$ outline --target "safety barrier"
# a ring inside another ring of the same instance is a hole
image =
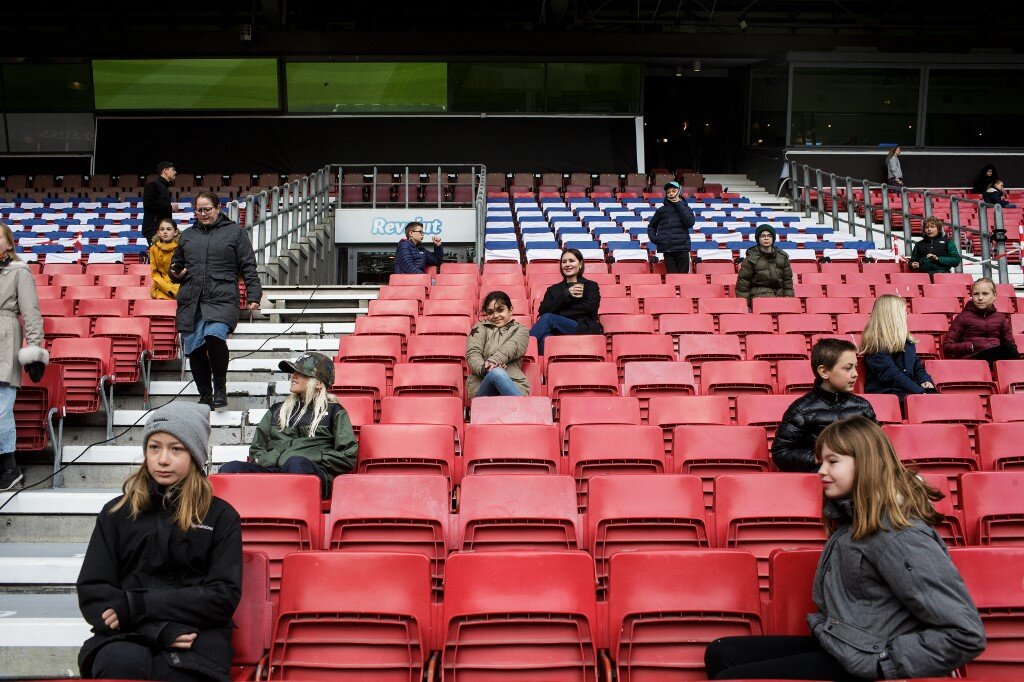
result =
[[[909,255],[912,248],[911,220],[933,217],[934,204],[949,202],[950,220],[942,219],[944,228],[950,228],[955,242],[963,252],[963,234],[978,238],[980,254],[962,253],[963,260],[981,265],[983,276],[993,278],[993,265],[999,283],[1009,283],[1007,260],[1007,234],[1002,207],[940,191],[885,184],[843,176],[791,160],[788,167],[792,200],[795,208],[810,218],[815,211],[822,223],[830,219],[836,231],[844,224],[850,232],[863,227],[868,239],[873,241],[876,233],[881,234],[885,249],[893,249],[894,243],[903,245],[903,255]],[[975,208],[978,218],[977,227],[962,224],[960,209],[965,206]],[[922,213],[911,212],[912,197],[921,197]],[[1019,251],[1020,246],[1010,246],[1011,250]],[[902,229],[895,229],[894,225],[901,225]],[[962,273],[962,265],[955,268]]]

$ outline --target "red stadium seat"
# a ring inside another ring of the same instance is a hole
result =
[[[339,344],[339,351],[335,360],[336,364],[359,363],[367,363],[380,364],[384,367],[389,381],[393,375],[394,367],[402,359],[402,342],[398,336],[388,335],[353,335],[341,336]]]
[[[970,273],[960,273],[950,272],[948,273],[935,273],[931,276],[935,284],[959,284],[968,289],[973,284],[974,278]]]
[[[107,338],[73,339],[67,338],[58,338],[53,341],[50,350],[51,361],[62,365],[64,370],[64,383],[67,394],[67,413],[78,414],[98,412],[101,402],[101,393],[115,380],[115,368],[111,339]]]
[[[66,274],[83,274],[83,269],[81,265],[76,263],[43,263],[43,274],[51,276]]]
[[[968,539],[971,545],[1011,546],[1024,547],[1024,497],[1020,494],[1024,486],[1024,471],[988,471],[965,473],[961,478],[961,497]]]
[[[769,462],[766,433],[764,427],[748,426],[725,426],[704,425],[675,427],[673,437],[673,454],[674,470],[679,473],[701,476],[705,505],[710,512],[713,506],[715,477],[731,473],[746,473],[769,471]]]
[[[918,297],[910,300],[912,314],[941,314],[946,316],[947,320],[951,322],[953,317],[961,312],[963,306],[958,298],[932,298]]]
[[[671,337],[660,334],[631,334],[614,336],[612,340],[611,357],[617,366],[620,382],[623,378],[625,370],[631,362],[674,362],[676,355]]]
[[[374,400],[370,397],[366,396],[352,395],[343,395],[339,397],[339,403],[345,410],[348,414],[353,430],[355,436],[358,439],[362,426],[374,423],[376,416]]]
[[[806,302],[806,313],[811,314],[826,314],[832,316],[833,322],[839,314],[853,314],[857,312],[857,308],[853,298],[809,298]]]
[[[740,361],[709,362],[702,365],[700,381],[703,393],[707,395],[725,395],[733,397],[743,394],[774,394],[774,384],[771,377],[771,367],[767,361]]]
[[[145,318],[100,317],[94,322],[93,335],[98,338],[109,338],[112,343],[112,349],[115,371],[115,384],[134,383],[144,379],[148,400],[148,393],[151,339],[151,321]]]
[[[452,286],[436,285],[427,289],[428,298],[435,301],[442,300],[468,301],[475,306],[478,294],[476,286]]]
[[[625,474],[594,477],[590,482],[588,509],[586,514],[588,550],[595,560],[599,584],[599,601],[606,597],[609,559],[619,551],[635,551],[708,548],[710,543],[699,479],[693,476],[666,474],[655,477]]]
[[[656,280],[660,281],[656,283],[640,284],[641,283],[632,284],[624,281],[623,284],[627,284],[629,297],[643,300],[649,298],[675,298],[677,295],[677,289],[675,284],[661,284],[659,275],[651,275]]]
[[[233,655],[231,675],[233,679],[254,679],[270,644],[273,622],[273,604],[270,598],[269,559],[264,552],[247,552],[242,553],[242,584],[241,597],[232,619],[236,625],[232,631],[232,643]]]
[[[435,593],[439,592],[443,584],[444,565],[450,546],[448,535],[451,501],[447,479],[441,476],[382,475],[371,476],[349,475],[334,479],[330,512],[325,520],[323,549],[338,551],[370,551],[421,554],[430,560]]]
[[[450,270],[446,265],[441,272],[434,277],[434,284],[438,286],[468,286],[474,288],[478,288],[480,277],[479,271],[463,272],[457,272]]]
[[[152,347],[152,359],[157,360],[167,360],[176,359],[178,352],[178,343],[175,320],[176,316],[177,302],[170,300],[162,300],[144,299],[133,301],[133,315],[137,317],[145,317],[150,320]]]
[[[464,341],[471,328],[469,321],[460,316],[435,316],[416,317],[414,326],[416,335],[446,335],[461,336]],[[362,318],[356,318],[358,322]]]
[[[932,377],[937,390],[941,393],[967,393],[975,395],[986,395],[996,392],[996,386],[993,380],[988,363],[982,360],[953,359],[955,360],[926,360],[925,369]]]
[[[553,363],[570,362],[603,362],[607,360],[607,343],[604,335],[552,335],[545,340],[545,352],[544,359],[549,369]]]
[[[812,588],[821,554],[821,550],[811,549],[802,550],[794,549],[774,550],[769,557],[769,593],[767,606],[769,634],[783,636],[811,636],[807,623],[807,614],[817,612],[817,607],[812,600]]]
[[[379,288],[378,293],[377,300],[411,300],[418,301],[421,307],[424,300],[426,299],[428,287],[422,286],[385,285]]]
[[[456,461],[451,429],[443,424],[367,424],[361,430],[356,471],[362,474],[396,474],[441,475],[453,482],[456,478]]]
[[[882,426],[901,461],[915,465],[921,472],[938,473],[948,477],[955,504],[959,501],[957,478],[960,474],[971,471],[976,471],[980,468],[977,457],[972,453],[967,427],[962,424],[911,424]]]
[[[789,406],[795,401],[795,396],[786,394],[765,396],[755,395],[741,395],[736,398],[736,416],[738,424],[749,426],[760,426],[765,428],[769,446],[774,438],[775,432]]]
[[[777,363],[777,385],[778,393],[783,394],[800,395],[812,389],[816,378],[808,360],[782,360]]]
[[[125,265],[121,263],[88,263],[85,267],[85,273],[95,276],[127,274]],[[147,263],[142,270],[137,272],[129,271],[127,273],[137,277],[143,277],[148,276],[151,272],[150,267]]]
[[[661,429],[656,426],[605,424],[601,425],[580,425],[573,429],[568,439],[568,472],[576,481],[579,510],[582,515],[587,509],[588,484],[593,477],[606,474],[660,474],[666,472],[665,459]]]
[[[623,394],[640,399],[641,417],[646,422],[650,399],[656,396],[671,396],[694,395],[698,392],[692,365],[686,362],[641,361],[628,363],[625,367],[623,379]]]
[[[243,548],[248,551],[264,552],[270,560],[270,572],[271,590],[275,600],[280,587],[282,559],[290,553],[314,550],[321,548],[321,483],[316,476],[281,474],[271,476],[259,474],[217,474],[209,477],[215,495],[229,503],[238,513],[241,518]],[[274,500],[272,505],[267,505],[267,500]]]
[[[825,288],[826,292],[826,297],[830,299],[846,299],[869,297],[874,296],[871,286],[866,284],[826,284]],[[806,300],[810,302],[812,298]]]
[[[708,275],[697,273],[670,273],[665,275],[665,283],[680,286],[687,285],[704,284],[708,284]]]
[[[693,364],[695,374],[699,380],[701,372],[701,368],[705,363],[717,361],[741,361],[743,357],[739,338],[735,335],[721,334],[708,335],[704,334],[681,334],[677,337],[680,360]]]
[[[628,286],[657,286],[662,284],[662,278],[660,274],[647,272],[645,273],[622,273],[617,276],[618,283]]]
[[[434,299],[423,302],[422,315],[427,316],[460,316],[475,320],[478,316],[478,311],[474,301],[470,300],[438,299]]]
[[[801,334],[807,339],[808,349],[810,349],[810,337],[815,334],[831,334],[834,330],[831,316],[826,314],[807,314],[803,315],[794,315],[780,316],[778,333],[785,334]]]
[[[463,401],[456,397],[414,396],[391,396],[383,399],[380,421],[381,424],[439,424],[448,426],[455,434],[455,453],[460,453],[463,439],[464,425],[464,416]]]
[[[966,665],[966,679],[1018,679],[1024,662],[1024,635],[1019,625],[1024,618],[1024,593],[1020,587],[1024,582],[1024,547],[967,547],[950,549],[950,557],[965,583],[985,627],[987,642],[985,651]]]
[[[345,362],[334,364],[335,378],[333,385],[329,389],[331,393],[339,397],[352,395],[369,397],[373,400],[375,416],[379,417],[382,399],[389,394],[387,382],[387,375],[385,365],[374,363]]]
[[[983,424],[978,427],[978,452],[982,470],[1010,470],[1019,471],[1024,470],[1024,449],[1021,444],[1024,443],[1024,423],[1019,422],[1003,423]]]
[[[395,286],[414,286],[428,288],[432,285],[432,276],[428,274],[406,274],[394,273],[389,276],[388,285]]]
[[[837,316],[836,330],[839,335],[854,334],[861,334],[867,323],[870,317],[870,311],[854,314],[841,314]]]
[[[73,287],[77,290],[81,290],[82,287],[93,287],[96,283],[96,277],[90,274],[74,273],[76,274],[57,274],[53,275],[50,281],[51,286],[61,287],[62,290],[66,292],[68,287]],[[68,296],[65,294],[64,298],[76,298],[73,296]],[[136,286],[140,283],[136,280],[135,284]],[[108,290],[113,285],[107,285]]]
[[[743,347],[745,339],[748,334],[773,334],[775,330],[774,323],[770,315],[759,315],[747,313],[723,314],[718,316],[718,330],[720,334],[734,334],[739,336]]]
[[[678,334],[714,334],[716,330],[713,316],[709,314],[670,313],[666,312],[658,318],[659,333],[673,335],[678,340]]]
[[[548,368],[547,377],[547,391],[554,404],[556,420],[559,419],[560,401],[567,396],[619,396],[619,387],[617,369],[613,362],[574,362],[572,363],[555,363]]]
[[[442,647],[442,664],[444,680],[540,680],[594,682],[598,679],[596,641],[598,634],[594,586],[595,580],[593,561],[583,552],[544,552],[455,553],[449,560],[446,570],[446,590],[443,614],[445,637]]]
[[[698,313],[711,314],[716,316],[724,314],[748,314],[748,305],[745,299],[728,297],[716,298],[709,298],[699,297],[694,299],[696,300],[696,308]]]
[[[417,362],[395,364],[391,393],[395,396],[457,396],[463,400],[465,388],[463,371],[457,364],[441,362]]]
[[[779,316],[785,314],[801,314],[803,311],[803,305],[799,298],[791,297],[757,297],[752,300],[752,312],[755,314],[767,314],[772,316],[776,321]]]
[[[660,322],[660,318],[667,315],[690,316],[694,316],[692,301],[689,299],[675,298],[647,298],[643,300],[642,313],[654,316],[656,322]],[[713,333],[713,322],[712,329],[709,333]],[[710,320],[713,318],[706,316]]]
[[[675,679],[691,680],[704,679],[704,655],[707,645],[720,637],[764,634],[754,558],[746,552],[699,551],[620,552],[611,558],[608,599],[610,653],[616,661],[618,680]]]
[[[514,474],[518,473],[551,474],[559,473],[562,449],[558,428],[552,424],[485,424],[476,423],[466,426],[466,440],[463,456],[464,474]]]
[[[368,316],[404,316],[408,318],[412,321],[416,319],[420,311],[420,302],[417,300],[385,300],[376,299],[368,301]]]
[[[628,315],[601,315],[601,322],[606,338],[624,334],[649,334],[657,332],[653,315],[630,314]]]
[[[883,425],[890,424],[899,424],[903,423],[902,413],[899,398],[892,394],[861,394],[861,397],[867,400],[871,405],[879,424]]]
[[[429,335],[423,336],[415,334],[409,338],[406,356],[407,363],[442,363],[457,366],[465,379],[468,373],[468,368],[466,360],[466,341],[463,337],[443,335]]]
[[[38,285],[36,288],[37,298],[41,303],[44,300],[61,300],[63,292],[61,287],[53,286]]]
[[[943,283],[939,284],[922,284],[921,287],[923,297],[940,297],[944,298],[955,297],[962,299],[969,297],[969,291],[968,287],[954,283]]]
[[[735,274],[736,270],[735,264],[731,262],[715,261],[708,261],[706,262],[700,262],[696,263],[694,270],[697,274],[704,274],[709,275],[719,273]]]
[[[356,317],[354,335],[393,335],[399,337],[404,349],[411,335],[412,322],[407,316],[386,316],[378,315]]]
[[[948,478],[940,474],[932,473],[919,474],[924,481],[944,495],[942,499],[932,503],[934,508],[943,518],[934,526],[936,531],[949,547],[963,546],[968,544],[965,534],[965,527],[961,511],[954,507],[954,497],[950,488]]]
[[[819,297],[824,295],[824,286],[820,284],[810,284],[796,283],[794,286],[794,293],[796,298],[804,300],[814,297]]]
[[[474,398],[471,404],[471,424],[553,424],[553,407],[549,398],[533,396],[525,397],[493,396]]]
[[[37,383],[31,381],[26,372],[22,371],[21,386],[17,392],[13,408],[14,421],[16,430],[16,451],[39,451],[46,448],[52,434],[57,439],[62,430],[62,422],[67,412],[66,393],[64,382],[64,368],[58,363],[50,363],[45,369],[42,379]]]
[[[768,585],[768,558],[772,550],[787,547],[814,548],[824,544],[825,531],[821,521],[821,484],[817,474],[761,473],[757,474],[723,475],[716,478],[715,499],[716,546],[722,548],[735,548],[750,551],[757,559],[761,588],[766,598]]]
[[[783,360],[802,360],[806,363],[810,359],[805,338],[798,334],[751,334],[746,337],[746,359],[768,361],[774,365]]]
[[[678,426],[695,425],[727,425],[731,423],[730,408],[730,399],[725,396],[655,396],[650,399],[648,407],[647,424],[662,427],[665,452],[669,456],[673,450],[674,429]]]
[[[907,422],[911,424],[932,424],[936,423],[961,424],[973,428],[988,421],[985,412],[984,404],[979,396],[962,394],[924,394],[907,396],[906,403]]]
[[[55,338],[88,338],[90,334],[91,319],[87,318],[73,317],[43,317],[44,345],[47,349]]]
[[[627,315],[640,315],[640,299],[626,297],[624,290],[621,296],[603,295],[599,307],[599,315],[604,316]],[[539,312],[539,299],[535,299],[535,305]]]
[[[1018,393],[1024,393],[1024,360],[1000,360],[995,363],[995,372],[999,393],[1009,394]]]
[[[417,680],[423,675],[432,645],[432,618],[430,562],[422,555],[375,552],[306,552],[293,554],[286,558],[278,612],[268,664],[271,679],[357,679],[366,681],[401,679]]]
[[[459,500],[458,533],[455,546],[464,551],[491,551],[537,549],[577,550],[582,539],[576,497],[575,483],[570,476],[521,474],[517,475],[469,475],[463,478]]]
[[[603,424],[642,424],[638,399],[630,397],[586,396],[569,396],[562,400],[558,422],[562,433],[563,452],[567,454],[569,436],[572,428],[580,425]]]
[[[100,286],[108,286],[115,290],[119,290],[128,288],[132,289],[146,286],[145,278],[131,274],[118,274],[114,275],[108,274],[96,276],[96,284]],[[86,277],[93,277],[87,273]]]
[[[1011,422],[1024,421],[1024,395],[1018,394],[1011,395],[993,395],[989,396],[989,403],[993,422]]]

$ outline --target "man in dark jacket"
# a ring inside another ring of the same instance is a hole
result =
[[[157,165],[158,176],[144,187],[143,198],[144,214],[142,228],[143,235],[152,246],[161,219],[171,219],[173,211],[172,198],[169,189],[176,176],[174,164],[168,161],[163,161]]]
[[[444,253],[441,239],[438,235],[431,238],[434,245],[433,253],[429,253],[420,245],[424,237],[424,225],[419,222],[411,222],[406,225],[405,231],[406,237],[399,242],[395,256],[395,274],[423,274],[426,266],[430,265],[439,266],[444,262]]]
[[[820,466],[814,455],[815,439],[830,423],[858,415],[877,421],[869,401],[853,393],[857,375],[856,347],[850,342],[836,337],[819,340],[812,349],[811,362],[815,378],[814,388],[791,404],[784,415],[772,444],[772,458],[779,470],[794,472],[816,472]]]
[[[664,256],[667,273],[688,273],[690,266],[690,252],[691,246],[689,230],[695,223],[695,215],[681,194],[681,188],[678,182],[668,182],[664,186],[666,196],[665,203],[659,207],[648,223],[647,233],[649,241],[655,245]]]
[[[942,233],[942,221],[933,216],[925,219],[922,226],[923,238],[914,245],[910,259],[910,266],[913,271],[929,274],[939,272],[948,273],[961,262],[961,256],[954,242]]]
[[[262,293],[254,252],[248,234],[219,210],[219,198],[214,194],[205,191],[196,198],[196,223],[182,231],[170,267],[171,280],[182,284],[178,293],[176,322],[201,401],[217,409],[227,408],[226,373],[229,359],[226,339],[238,323],[240,308],[238,278],[244,279],[248,308],[254,312],[259,306]]]

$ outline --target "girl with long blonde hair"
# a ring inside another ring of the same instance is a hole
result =
[[[942,518],[931,505],[943,496],[902,464],[880,426],[865,417],[857,416],[828,425],[815,444],[823,493],[823,518],[829,537],[820,557],[811,593],[818,611],[807,616],[811,636],[733,637],[716,640],[706,649],[705,662],[709,679],[775,678],[840,680],[845,681],[946,676],[983,652],[986,642],[984,628],[976,608],[941,539],[932,526]]]
[[[935,393],[935,388],[932,379],[925,370],[922,362],[916,352],[916,339],[908,332],[907,323],[906,303],[903,298],[893,295],[883,295],[876,300],[862,336],[860,351],[864,356],[866,370],[865,375],[865,393],[893,393],[902,400],[909,394]]]
[[[171,402],[150,414],[143,435],[144,464],[124,481],[123,495],[105,504],[97,519],[77,583],[79,606],[94,635],[80,649],[79,666],[83,677],[147,680],[230,680],[232,617],[241,595],[242,547],[240,517],[228,503],[214,496],[206,474],[210,428],[210,407],[199,404]]]
[[[348,413],[328,390],[334,383],[335,370],[332,360],[321,353],[309,352],[292,361],[281,361],[281,371],[290,372],[289,395],[284,401],[276,403],[266,413],[258,426],[251,445],[249,461],[234,461],[220,465],[219,474],[252,473],[280,473],[311,475],[319,477],[323,499],[328,499],[334,476],[351,471],[355,466],[358,447]]]

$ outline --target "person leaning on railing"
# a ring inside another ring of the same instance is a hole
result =
[[[934,216],[925,219],[922,226],[923,238],[914,245],[910,259],[910,267],[913,271],[930,274],[939,272],[948,273],[961,262],[961,256],[954,241],[942,233],[942,221]]]

